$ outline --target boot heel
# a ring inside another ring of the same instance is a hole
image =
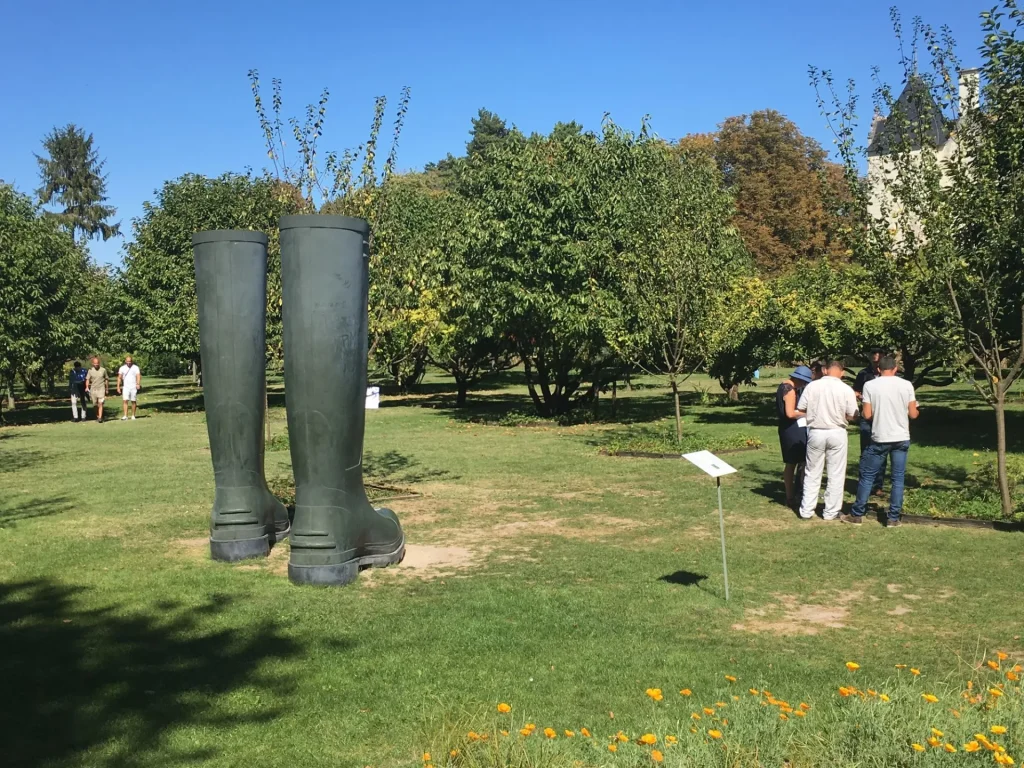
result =
[[[210,539],[210,545],[211,559],[224,562],[235,562],[247,559],[258,558],[266,558],[269,554],[270,548],[269,537],[265,535],[259,538],[236,540],[218,540]]]
[[[357,578],[360,570],[355,560],[335,565],[324,565],[302,566],[289,563],[288,572],[290,582],[299,585],[330,586],[342,586],[350,583]]]

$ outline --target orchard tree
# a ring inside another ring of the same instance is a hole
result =
[[[432,364],[452,376],[457,386],[457,406],[466,405],[469,388],[492,374],[509,369],[519,361],[504,317],[499,311],[499,291],[493,280],[486,252],[470,247],[479,212],[466,200],[453,192],[442,192],[438,198],[436,241],[431,257],[433,280],[431,289],[422,295],[421,315],[427,322],[429,359]],[[452,167],[457,175],[465,171],[465,161],[458,159]]]
[[[918,262],[936,297],[942,296],[943,329],[954,351],[950,360],[974,386],[980,397],[993,408],[996,423],[997,477],[1004,516],[1014,513],[1007,470],[1006,397],[1024,370],[1024,97],[1024,13],[1015,0],[1004,0],[999,8],[981,14],[981,70],[963,72],[955,50],[955,42],[946,27],[938,31],[915,19],[909,48],[914,54],[904,60],[908,83],[898,99],[884,82],[875,89],[880,109],[888,109],[883,144],[873,140],[877,161],[859,201],[868,225],[869,248],[895,264]],[[856,99],[852,81],[845,99],[838,97],[830,72],[811,72],[847,165],[847,176],[856,191],[861,150],[856,141]],[[917,48],[921,47],[931,60],[926,71],[917,70]],[[902,48],[904,42],[898,12],[892,16]]]
[[[708,374],[717,380],[731,401],[739,401],[739,386],[753,382],[755,372],[762,366],[778,360],[778,346],[782,329],[770,281],[754,276],[743,275],[734,280],[727,291],[723,293],[716,311],[717,321],[712,340],[712,350],[708,360]]]
[[[611,316],[625,320],[608,335],[617,352],[632,363],[668,377],[673,393],[677,440],[682,440],[680,384],[710,358],[719,322],[718,308],[732,278],[746,269],[747,260],[740,240],[730,223],[733,212],[731,196],[722,187],[720,172],[711,158],[700,152],[678,152],[658,140],[633,143],[605,141],[607,150],[627,148],[616,160],[619,168],[632,166],[638,185],[620,184],[620,192],[611,198],[619,214],[610,220],[623,225],[612,240],[625,246],[616,254],[617,284],[611,295],[623,298]]]
[[[80,232],[83,242],[99,235],[104,241],[119,234],[119,223],[109,223],[109,219],[116,215],[116,209],[106,204],[106,176],[102,173],[105,161],[100,159],[93,145],[93,136],[71,123],[63,128],[54,128],[43,140],[45,156],[36,155],[42,184],[37,192],[42,205],[57,205],[60,210],[51,214],[74,237]]]
[[[607,247],[607,221],[602,215],[603,202],[626,176],[599,172],[602,138],[591,133],[558,129],[550,136],[535,135],[527,138],[515,132],[483,153],[470,158],[453,180],[454,191],[465,201],[469,223],[465,257],[471,268],[484,270],[491,288],[495,315],[523,362],[529,391],[539,414],[562,415],[591,390],[584,387],[599,371],[604,339],[600,314],[613,254]]]
[[[14,407],[14,378],[30,367],[43,365],[42,361],[51,360],[84,341],[80,315],[75,304],[76,293],[80,291],[83,277],[84,255],[69,235],[50,218],[41,216],[29,199],[9,186],[0,184],[0,306],[0,378],[6,391],[6,404],[9,409]]]
[[[127,247],[124,270],[120,280],[130,328],[135,329],[135,335],[125,340],[127,348],[172,353],[191,364],[195,374],[200,360],[194,266],[191,239],[194,232],[217,229],[259,230],[268,234],[268,361],[281,360],[280,256],[277,234],[279,216],[294,212],[294,204],[275,180],[228,173],[215,179],[189,174],[167,183],[157,192],[155,201],[144,203],[142,216],[133,221],[133,240]]]

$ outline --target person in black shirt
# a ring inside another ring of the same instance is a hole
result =
[[[807,432],[806,426],[800,423],[804,414],[796,409],[801,390],[814,378],[811,369],[806,366],[800,366],[777,388],[776,401],[780,446],[785,465],[784,478],[787,505],[793,508],[798,499],[796,490],[799,468],[804,464],[806,456]]]
[[[853,388],[859,404],[861,403],[864,385],[880,375],[879,365],[884,351],[879,348],[873,348],[870,354],[870,364],[858,373]],[[872,429],[871,421],[862,417],[859,423],[861,458],[872,441],[871,435]],[[887,466],[883,464],[881,470],[877,475],[872,492],[877,495],[881,495]]]
[[[87,373],[79,361],[75,361],[69,377],[69,387],[72,409],[73,421],[78,422],[83,422],[87,419],[86,400],[86,377]]]

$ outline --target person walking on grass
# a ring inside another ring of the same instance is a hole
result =
[[[96,419],[98,423],[103,423],[103,412],[108,383],[108,374],[106,369],[101,365],[98,356],[91,359],[92,367],[87,371],[85,382],[85,390],[96,407]]]
[[[862,523],[869,497],[876,484],[876,477],[884,471],[887,458],[891,461],[891,484],[887,527],[900,527],[904,492],[905,474],[910,444],[909,420],[918,419],[919,411],[914,388],[910,382],[897,376],[897,363],[892,355],[884,355],[879,362],[880,376],[866,383],[863,390],[863,415],[871,425],[871,441],[862,456],[856,500],[849,515],[843,515],[843,521],[855,524]]]
[[[875,379],[880,375],[879,362],[883,355],[883,350],[874,347],[869,354],[869,365],[858,373],[853,387],[858,403],[862,402],[864,388],[867,383]],[[860,441],[860,466],[862,466],[866,452],[871,443],[872,426],[870,418],[863,414],[859,423]],[[882,495],[882,489],[885,478],[885,463],[877,474],[872,492],[878,495]]]
[[[813,380],[813,373],[809,367],[801,365],[795,369],[788,379],[778,386],[776,394],[776,404],[778,419],[778,431],[782,455],[785,466],[784,473],[784,482],[787,506],[795,508],[797,501],[796,493],[799,487],[799,476],[806,458],[807,430],[803,418],[805,414],[797,410],[797,403],[802,390]]]
[[[74,422],[83,422],[87,419],[86,398],[86,372],[79,361],[75,361],[69,377],[69,385],[72,413]]]
[[[825,364],[825,377],[806,385],[798,401],[797,410],[805,413],[808,433],[802,502],[799,512],[800,518],[809,519],[815,515],[824,470],[828,474],[823,517],[827,520],[837,520],[842,508],[848,453],[848,441],[847,424],[856,417],[858,410],[853,389],[842,381],[845,368],[841,361],[832,359]]]
[[[125,363],[119,368],[117,382],[117,393],[122,394],[123,404],[123,414],[121,421],[128,420],[129,403],[131,407],[131,420],[136,420],[137,404],[137,395],[141,387],[141,373],[139,367],[133,363],[132,355],[128,355],[125,359]]]

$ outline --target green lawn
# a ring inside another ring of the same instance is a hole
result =
[[[5,736],[0,764],[16,766],[418,766],[427,750],[435,765],[649,765],[657,747],[670,765],[875,766],[994,763],[988,750],[965,756],[961,745],[995,722],[1010,729],[1000,740],[1019,763],[1024,757],[1024,710],[1019,685],[1002,677],[1024,654],[1024,533],[922,526],[897,529],[800,521],[778,503],[782,487],[769,380],[744,392],[741,404],[700,404],[693,392],[685,409],[686,430],[712,438],[757,437],[765,449],[728,456],[740,472],[724,481],[732,601],[724,602],[714,484],[683,461],[612,458],[598,452],[630,430],[661,429],[672,408],[668,391],[654,383],[620,396],[615,422],[606,397],[594,424],[505,426],[500,414],[530,409],[514,374],[458,411],[446,382],[432,378],[419,395],[385,396],[382,409],[368,413],[365,463],[373,481],[423,494],[392,503],[407,530],[409,557],[402,567],[363,574],[354,587],[336,590],[291,587],[286,578],[287,545],[276,548],[267,562],[228,565],[209,562],[206,535],[213,480],[200,398],[186,381],[148,380],[137,423],[64,423],[66,405],[40,405],[12,415],[24,425],[0,429],[0,716]],[[995,441],[992,415],[963,387],[925,393],[910,468],[914,484],[957,486]],[[1000,680],[1006,695],[974,707],[960,697],[967,679],[980,691]],[[287,449],[267,452],[267,476],[287,486],[290,463]],[[283,394],[275,381],[270,418],[273,435],[284,431]],[[1009,423],[1015,451],[1024,447],[1024,408],[1015,404]],[[926,747],[929,727],[940,728],[958,755]],[[763,687],[779,700],[812,707],[802,719],[765,700]],[[846,684],[888,695],[890,703],[836,692]],[[974,670],[999,649],[1010,654],[998,672]],[[607,745],[619,730],[630,738],[613,755]],[[659,739],[654,748],[633,743],[647,731]],[[664,689],[663,702],[644,695],[648,688]],[[517,734],[527,722],[538,725],[532,737]],[[513,706],[508,716],[494,711],[500,701]]]

